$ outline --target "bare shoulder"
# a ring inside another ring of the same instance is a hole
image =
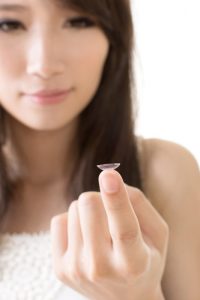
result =
[[[145,183],[145,192],[146,194],[161,213],[165,213],[165,210],[168,205],[182,205],[186,195],[193,193],[200,195],[200,170],[197,161],[191,152],[183,146],[174,142],[155,138],[151,138],[149,139],[142,139],[142,145],[143,149],[142,154],[143,168]],[[173,204],[169,202],[173,200]]]
[[[191,299],[200,299],[200,287],[199,283],[200,271],[199,265],[200,239],[199,231],[200,227],[200,172],[198,163],[191,152],[183,146],[170,141],[155,139],[143,139],[142,145],[143,149],[142,159],[144,163],[145,194],[160,214],[165,220],[169,227],[169,247],[163,279],[162,286],[166,299],[186,300]]]

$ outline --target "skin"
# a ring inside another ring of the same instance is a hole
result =
[[[200,212],[199,169],[192,155],[186,150],[175,144],[159,140],[144,139],[142,147],[141,160],[144,166],[145,194],[133,187],[127,186],[117,171],[103,171],[99,176],[100,193],[90,191],[80,195],[78,199],[73,201],[66,212],[64,205],[66,199],[64,193],[65,171],[62,166],[68,152],[67,160],[73,160],[72,140],[76,127],[79,114],[89,102],[98,86],[109,47],[108,41],[102,31],[95,27],[78,31],[71,28],[63,28],[64,21],[76,13],[69,10],[60,11],[48,2],[36,0],[19,1],[29,6],[29,13],[9,13],[10,17],[20,20],[26,28],[12,35],[0,32],[0,103],[8,113],[7,122],[9,126],[9,139],[5,153],[16,158],[23,166],[23,181],[16,194],[13,210],[10,210],[3,231],[37,231],[48,227],[51,219],[52,250],[53,266],[58,278],[65,284],[77,290],[89,299],[100,300],[116,300],[120,299],[149,300],[174,299],[178,300],[199,299],[200,294],[198,281],[199,277],[198,258],[200,247],[197,237],[200,220]],[[70,87],[74,88],[68,100],[60,105],[44,109],[26,102],[21,93],[34,88]],[[117,184],[118,189],[114,191],[106,191],[103,186],[103,179],[108,184],[110,179]],[[25,215],[25,219],[20,222],[21,215]],[[9,15],[1,12],[0,17]]]

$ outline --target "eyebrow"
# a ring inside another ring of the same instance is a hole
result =
[[[10,4],[0,4],[0,11],[24,11],[28,10],[28,7],[22,5]]]

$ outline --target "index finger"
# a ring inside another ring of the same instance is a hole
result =
[[[99,177],[100,190],[104,206],[108,219],[109,229],[113,243],[113,247],[122,254],[122,255],[127,261],[131,258],[137,261],[136,258],[137,257],[139,262],[143,253],[144,255],[144,244],[138,220],[130,201],[125,185],[121,176],[117,171],[109,169],[102,172]]]

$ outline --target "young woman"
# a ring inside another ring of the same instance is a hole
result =
[[[129,0],[49,0],[0,0],[0,175],[0,291],[1,299],[63,300],[68,299],[117,300],[200,300],[199,278],[200,274],[199,261],[200,241],[199,237],[200,219],[200,180],[198,164],[190,152],[181,146],[168,141],[142,138],[135,135],[136,103],[135,83],[132,71],[134,37]],[[101,172],[96,165],[120,163],[118,170],[110,168]]]

